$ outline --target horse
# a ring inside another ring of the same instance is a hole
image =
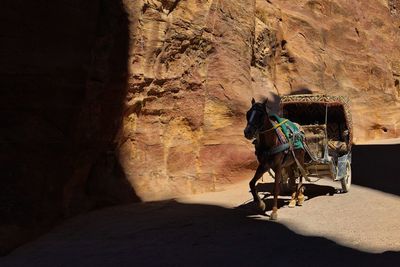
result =
[[[257,205],[260,212],[264,214],[266,207],[264,201],[259,197],[256,186],[257,181],[262,177],[264,173],[272,169],[275,174],[275,180],[273,192],[273,205],[272,212],[270,216],[271,221],[278,219],[278,197],[280,189],[280,184],[282,177],[282,171],[284,170],[288,173],[291,184],[296,185],[295,168],[300,170],[299,182],[297,186],[293,191],[291,199],[289,203],[289,207],[301,206],[304,201],[304,189],[302,185],[302,179],[304,174],[304,161],[305,153],[304,149],[296,149],[291,146],[282,144],[275,130],[280,124],[274,126],[270,118],[267,107],[268,99],[260,103],[255,101],[253,97],[251,101],[251,107],[246,114],[247,124],[244,130],[244,137],[249,140],[257,139],[252,143],[255,144],[258,166],[254,176],[249,183],[249,185],[254,201]]]

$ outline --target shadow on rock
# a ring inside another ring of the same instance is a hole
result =
[[[398,156],[400,149],[400,144],[393,145],[354,145],[352,149],[352,182],[355,184],[393,194],[400,196],[400,186],[399,179],[400,167],[398,161]]]

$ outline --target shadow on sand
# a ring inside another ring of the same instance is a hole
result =
[[[248,210],[242,208],[230,209],[212,205],[194,204],[184,204],[172,200],[152,203],[140,203],[97,211],[71,219],[36,241],[21,247],[0,260],[0,266],[200,266],[264,266],[272,264],[302,266],[389,266],[400,261],[400,254],[396,252],[388,252],[377,254],[363,252],[340,245],[325,238],[299,235],[279,223],[254,219],[247,217]]]
[[[305,189],[306,201],[308,201],[316,197],[323,196],[327,196],[327,195],[331,196],[337,193],[337,191],[334,187],[330,186],[321,185],[313,184],[304,184]],[[257,189],[264,202],[266,205],[266,212],[272,211],[273,201],[273,193],[274,182],[268,183],[257,183]],[[278,208],[280,208],[288,205],[290,198],[291,194],[286,192],[282,192],[284,193],[280,193],[278,200]],[[249,202],[242,205],[237,208],[243,208],[249,212],[248,215],[255,214],[256,212],[253,202]]]
[[[362,186],[367,187],[400,196],[400,184],[399,180],[400,170],[399,158],[400,148],[400,144],[395,144],[393,145],[354,145],[352,149],[352,165],[353,183]]]

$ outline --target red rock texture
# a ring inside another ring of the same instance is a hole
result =
[[[398,1],[373,0],[359,1],[335,0],[245,0],[239,1],[217,0],[126,0],[116,1],[96,0],[71,2],[58,0],[50,3],[38,2],[4,1],[0,12],[3,16],[0,26],[0,92],[2,129],[0,136],[1,183],[0,188],[0,254],[52,225],[64,216],[111,204],[167,198],[178,195],[217,190],[235,181],[249,178],[248,172],[256,166],[251,144],[243,138],[244,113],[249,107],[251,98],[269,97],[271,106],[276,109],[280,95],[301,92],[325,93],[349,96],[352,102],[355,141],[399,137],[400,57],[400,6]]]
[[[256,26],[256,43],[265,44],[265,40],[272,40],[276,48],[268,51],[274,51],[269,57],[256,56],[255,72],[257,78],[264,77],[262,72],[267,71],[266,78],[272,84],[266,89],[274,88],[278,94],[287,94],[295,92],[300,88],[309,88],[312,92],[345,95],[351,99],[355,128],[354,133],[356,142],[362,142],[370,139],[389,138],[399,136],[398,125],[400,117],[399,100],[400,95],[399,86],[399,26],[398,1],[361,1],[351,2],[342,0],[332,1],[257,1]],[[263,67],[261,62],[266,62],[267,68]]]
[[[136,1],[134,6],[128,6],[131,24],[131,32],[130,71],[129,86],[126,104],[127,108],[120,140],[120,155],[123,167],[127,172],[127,177],[135,188],[139,188],[139,195],[144,199],[156,199],[168,197],[178,194],[214,190],[222,183],[228,183],[237,178],[235,172],[254,160],[246,141],[242,138],[243,112],[252,96],[250,63],[252,56],[252,44],[254,32],[254,19],[247,19],[254,15],[255,1],[226,2],[223,7],[221,1],[175,1],[176,5],[168,5],[169,1]]]
[[[254,158],[251,146],[242,138],[242,131],[245,124],[243,115],[252,97],[270,96],[271,106],[276,107],[280,95],[302,92],[324,93],[349,96],[352,102],[355,142],[376,138],[387,138],[400,136],[397,127],[400,118],[398,69],[399,61],[399,18],[396,1],[375,1],[351,2],[343,0],[331,1],[324,0],[316,1],[297,0],[201,1],[188,1],[126,1],[130,20],[131,49],[129,55],[129,84],[124,121],[119,140],[119,153],[127,177],[143,199],[158,199],[184,193],[191,193],[208,190],[215,190],[221,185],[245,178],[244,171],[250,167],[254,167]]]

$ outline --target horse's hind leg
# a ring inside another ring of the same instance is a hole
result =
[[[292,168],[288,168],[289,180],[288,179],[289,188],[292,193],[291,195],[291,199],[288,206],[290,207],[288,208],[294,208],[296,205],[296,198],[297,194],[296,189],[297,187],[294,188],[293,186],[296,186],[296,176],[294,171]]]
[[[276,169],[275,173],[275,177],[274,192],[273,207],[272,212],[270,218],[272,220],[276,220],[278,216],[277,214],[278,206],[278,197],[280,189],[280,179],[281,181],[282,170],[280,166]]]
[[[296,194],[297,194],[297,204],[298,206],[302,206],[304,202],[305,197],[303,193],[304,193],[304,187],[302,181],[303,177],[301,174],[299,181],[299,183]]]
[[[305,197],[304,194],[303,177],[303,173],[300,174],[299,183],[296,191],[297,197],[297,204],[298,206],[302,206],[304,202]],[[303,169],[304,169],[304,151],[302,152],[299,158],[299,162]],[[307,175],[305,172],[304,175]]]
[[[305,197],[304,194],[303,177],[300,173],[299,180],[299,182],[295,187],[291,196],[291,199],[288,206],[293,209],[296,205],[301,206],[303,205]],[[296,177],[293,177],[293,179],[296,179]]]
[[[258,206],[259,211],[263,213],[264,213],[266,207],[264,202],[259,196],[256,188],[256,184],[257,182],[265,172],[266,171],[263,165],[261,164],[260,164],[257,169],[255,174],[253,178],[249,183],[250,188],[254,201]]]

